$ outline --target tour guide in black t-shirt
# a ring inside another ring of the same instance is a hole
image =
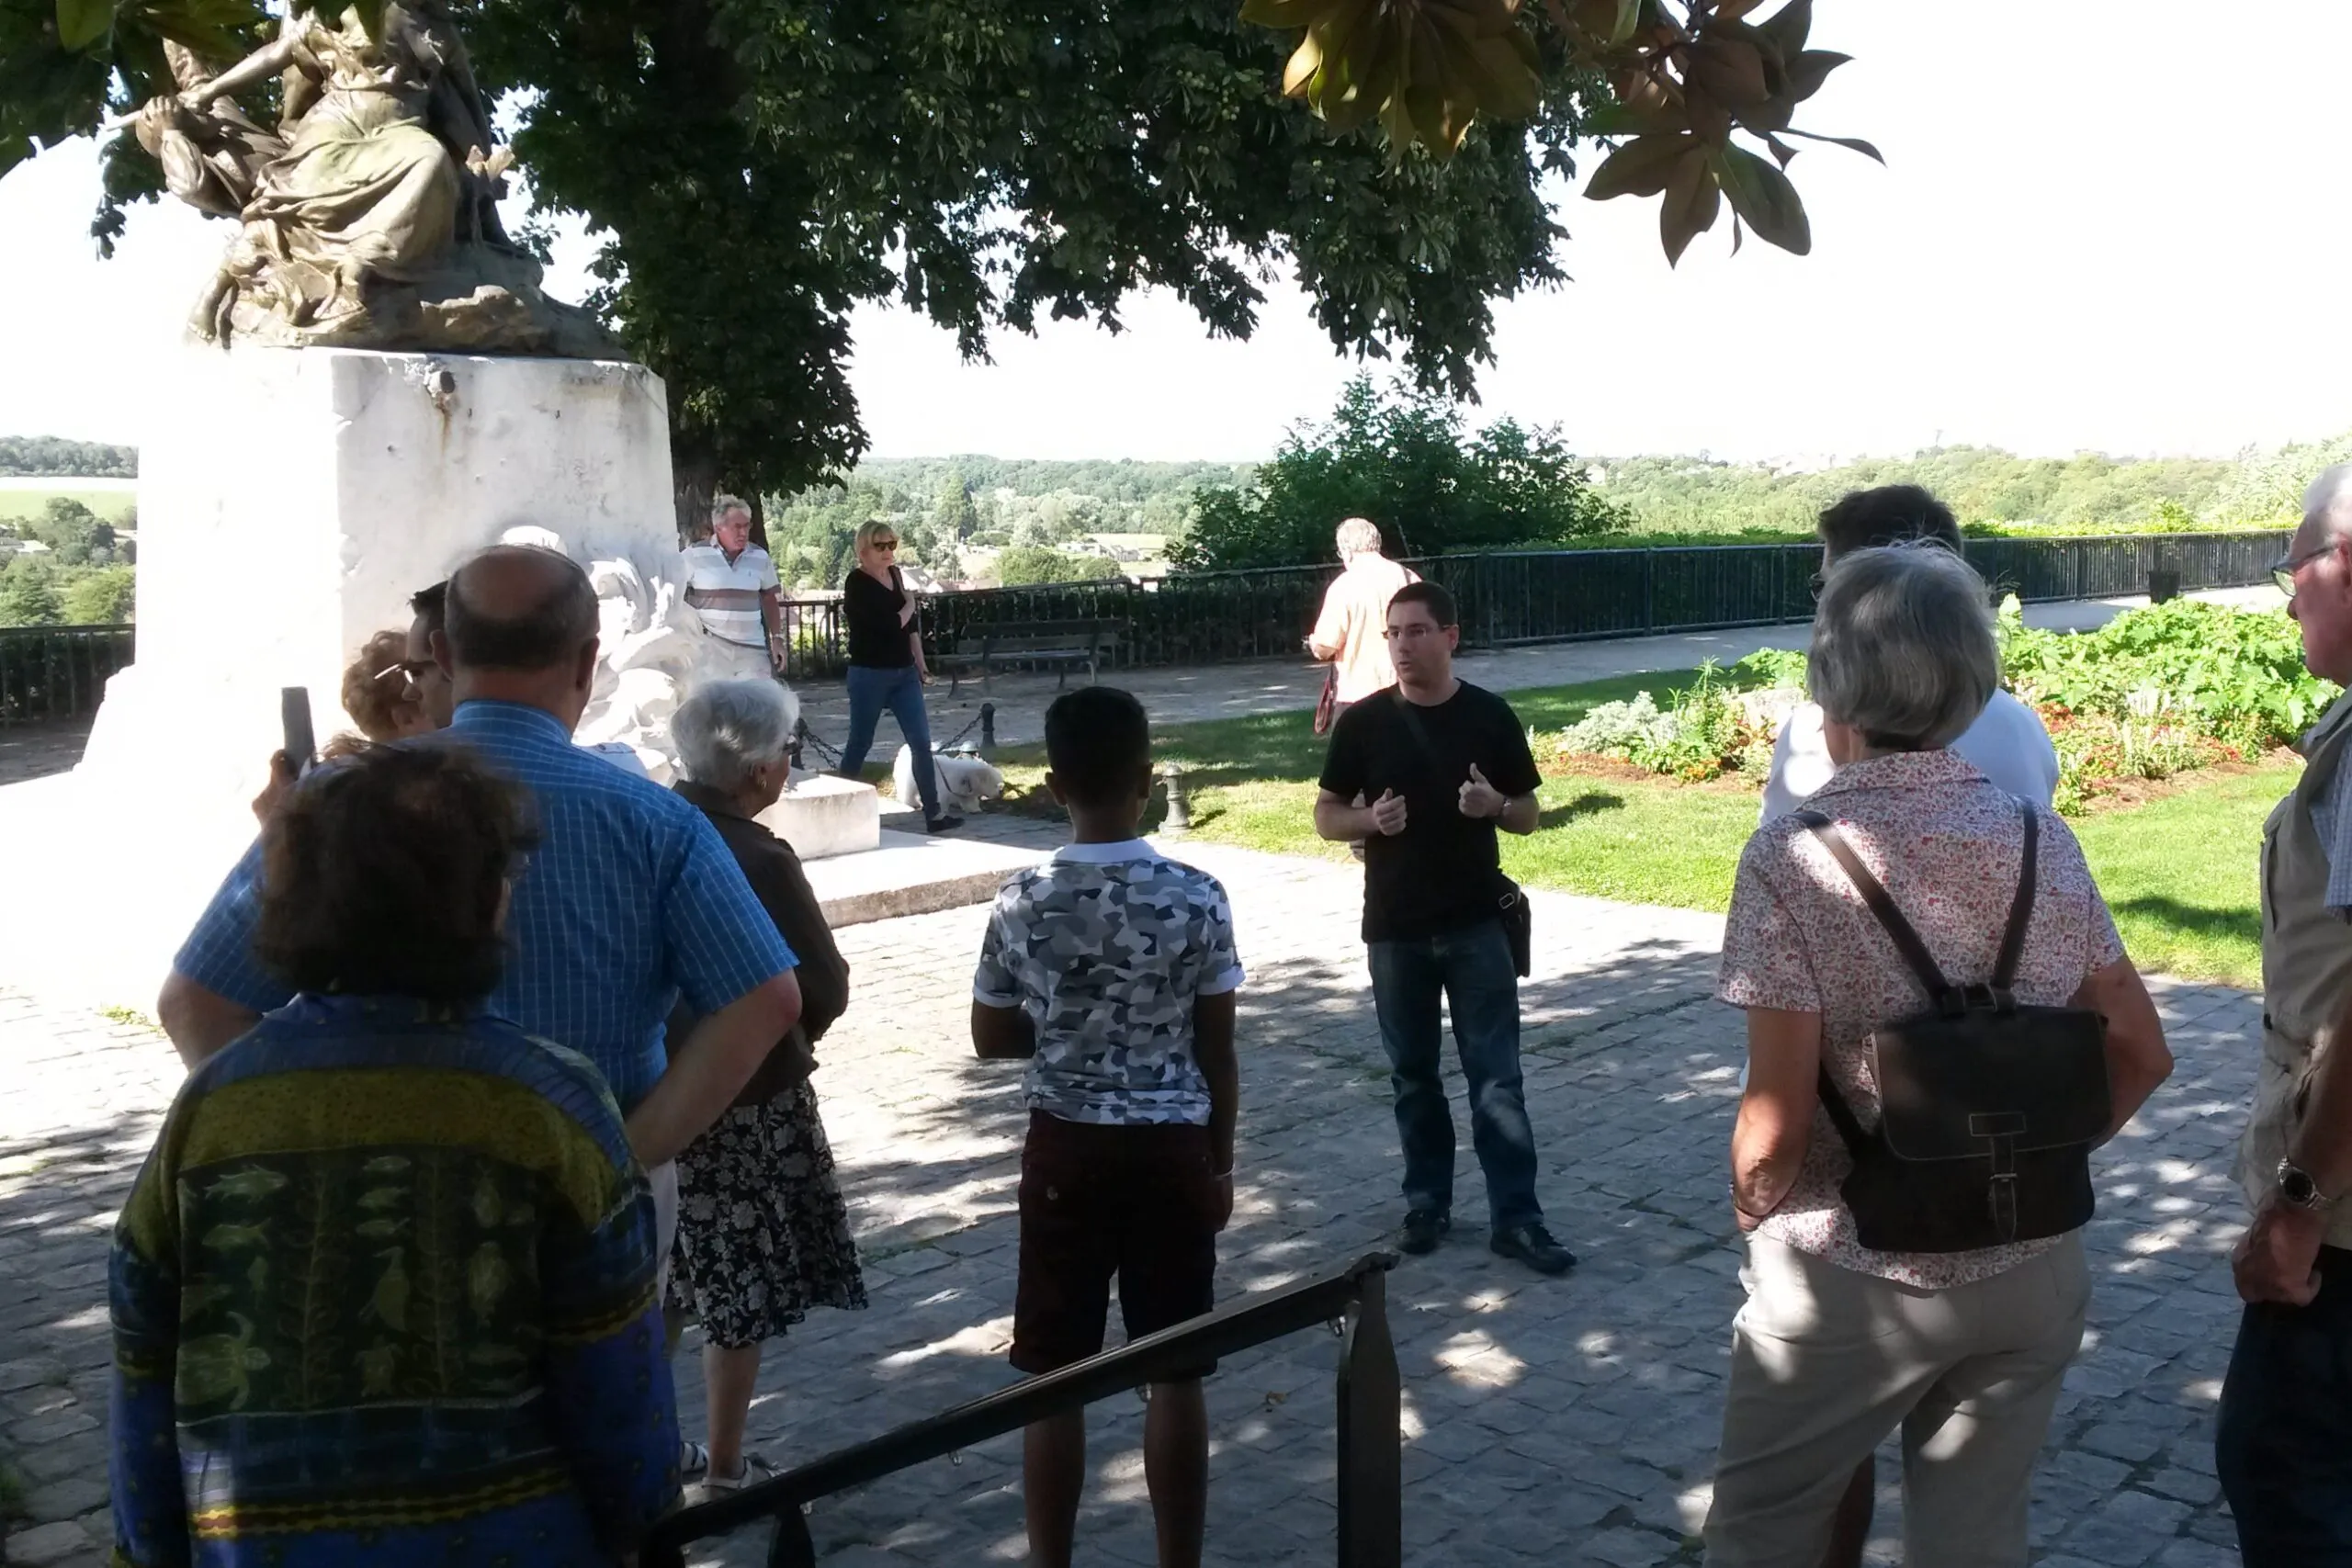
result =
[[[1498,905],[1509,887],[1499,869],[1496,827],[1524,835],[1536,828],[1538,774],[1520,721],[1502,697],[1454,678],[1451,660],[1459,637],[1455,606],[1443,587],[1424,581],[1398,589],[1386,612],[1386,637],[1398,683],[1347,709],[1333,729],[1314,816],[1324,840],[1365,842],[1366,894],[1363,927],[1381,1034],[1391,1066],[1408,1209],[1400,1247],[1410,1254],[1431,1252],[1449,1228],[1455,1135],[1441,1072],[1441,997],[1450,1007],[1471,1107],[1474,1143],[1487,1183],[1494,1250],[1552,1275],[1566,1271],[1577,1259],[1548,1235],[1534,1189],[1537,1158],[1523,1098],[1516,967]]]

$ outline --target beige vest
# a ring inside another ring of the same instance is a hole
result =
[[[2313,802],[2335,776],[2352,732],[2352,693],[2337,701],[2300,744],[2307,767],[2294,790],[2274,808],[2266,825],[2261,864],[2262,900],[2261,942],[2265,1004],[2263,1050],[2253,1111],[2242,1144],[2237,1175],[2251,1204],[2267,1193],[2301,1109],[2312,1064],[2330,1043],[2330,1023],[2352,990],[2352,926],[2324,905],[2330,863],[2311,818]],[[2335,1210],[2324,1240],[2332,1247],[2352,1247],[2352,1203]]]

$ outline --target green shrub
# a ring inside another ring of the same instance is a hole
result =
[[[2041,713],[2061,764],[2055,806],[2070,816],[2124,780],[2159,780],[2220,761],[2254,757],[2290,741],[2316,718],[2338,690],[2303,669],[2298,629],[2281,614],[2245,612],[2188,599],[2128,612],[2095,633],[2064,634],[2027,629],[2014,596],[2004,603],[1996,621],[2006,684]],[[1724,672],[1704,665],[1696,682],[1660,709],[1646,695],[1597,708],[1558,739],[1559,752],[1614,757],[1662,774],[1698,781],[1734,772],[1760,784],[1769,773],[1775,723],[1759,695],[1804,690],[1804,654],[1769,649],[1748,656]]]

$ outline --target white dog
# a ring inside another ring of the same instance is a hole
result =
[[[967,815],[978,809],[978,802],[1001,796],[1004,777],[997,768],[977,755],[934,752],[933,759],[943,809]],[[896,755],[893,771],[893,794],[898,802],[912,807],[918,800],[911,748],[902,744]]]

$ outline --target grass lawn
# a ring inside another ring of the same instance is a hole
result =
[[[132,481],[56,479],[20,478],[0,480],[0,522],[32,520],[41,516],[50,498],[62,497],[76,501],[105,520],[119,524],[135,509],[136,492]]]
[[[2258,983],[2257,860],[2263,819],[2291,782],[2293,762],[2187,775],[2143,805],[2097,812],[2073,823],[2135,962],[2145,971],[2251,987]],[[1543,825],[1529,839],[1504,838],[1504,868],[1528,885],[1616,899],[1721,911],[1726,906],[1737,858],[1757,820],[1758,792],[1733,783],[1692,786],[1648,778],[1547,777],[1539,793]],[[1185,768],[1194,834],[1269,852],[1344,860],[1345,849],[1317,839],[1310,818],[1323,749],[1304,711],[1165,728],[1155,734],[1156,754]],[[1660,700],[1697,673],[1681,670],[1508,694],[1521,720],[1544,732],[1566,727],[1592,706],[1648,690]],[[1052,810],[1042,788],[1042,746],[1007,748],[998,758],[1014,809]]]

